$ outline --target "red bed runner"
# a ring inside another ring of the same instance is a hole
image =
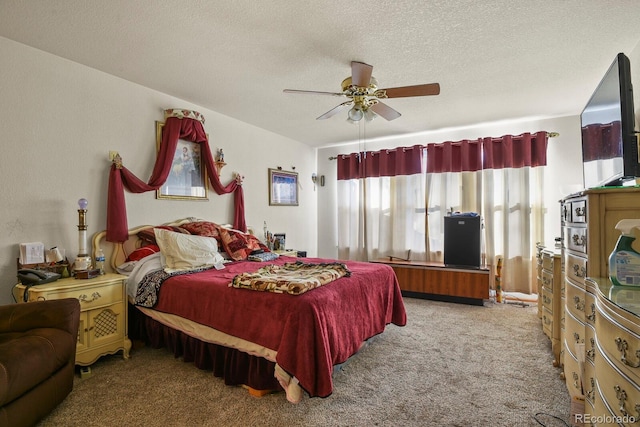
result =
[[[297,378],[302,388],[312,396],[326,397],[332,393],[332,366],[344,362],[358,350],[363,341],[384,331],[386,324],[393,323],[400,326],[406,325],[406,314],[395,274],[389,265],[349,261],[343,261],[352,274],[300,295],[292,295],[232,288],[229,284],[237,274],[258,270],[264,263],[245,261],[228,264],[224,270],[209,270],[197,273],[177,276],[167,279],[162,286],[156,310],[174,314],[214,328],[226,333],[258,344],[277,352],[276,362],[286,371]],[[296,260],[289,257],[281,257],[271,263],[280,265]],[[327,263],[335,260],[305,258],[306,263]]]

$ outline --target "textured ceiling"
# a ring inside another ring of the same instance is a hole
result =
[[[0,5],[0,35],[176,97],[315,147],[356,140],[360,129],[346,122],[346,112],[321,122],[314,119],[344,100],[338,97],[284,94],[284,88],[338,92],[342,80],[349,75],[352,59],[370,64],[381,88],[437,82],[442,86],[440,96],[391,99],[385,102],[403,115],[390,123],[380,117],[366,125],[366,137],[386,136],[510,119],[579,114],[618,51],[628,53],[640,42],[640,0],[562,0],[481,0],[387,0],[348,2],[336,0],[295,1],[215,0],[203,1],[57,0],[1,0]]]

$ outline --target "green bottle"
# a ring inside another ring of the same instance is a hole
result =
[[[640,219],[623,219],[617,223],[615,228],[622,232],[609,258],[609,277],[613,285],[624,286],[635,286],[640,287],[640,254],[631,247],[635,237],[632,233],[633,228],[640,227]]]

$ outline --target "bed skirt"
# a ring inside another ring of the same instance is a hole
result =
[[[181,358],[186,362],[193,363],[197,368],[212,371],[214,376],[222,378],[226,385],[244,385],[256,390],[284,390],[274,375],[276,363],[258,356],[254,356],[238,350],[211,343],[205,342],[163,324],[147,316],[129,303],[129,338],[133,340],[141,340],[154,349],[165,348],[172,352],[176,358]]]

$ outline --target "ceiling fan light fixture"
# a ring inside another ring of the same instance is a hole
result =
[[[361,120],[364,116],[364,114],[362,110],[359,106],[356,105],[349,110],[348,114],[349,120],[356,122]]]
[[[370,109],[366,109],[364,113],[364,117],[367,122],[371,122],[373,120],[377,117],[377,114]]]

